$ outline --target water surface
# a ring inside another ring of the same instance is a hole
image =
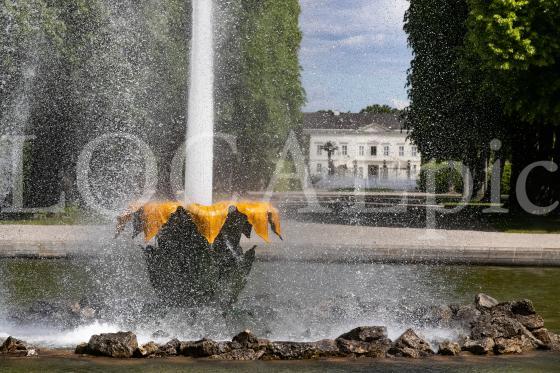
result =
[[[165,331],[161,341],[173,336],[183,339],[213,338],[220,340],[229,339],[239,331],[248,328],[260,336],[272,339],[304,341],[335,337],[359,325],[388,325],[390,339],[395,338],[408,327],[414,327],[432,341],[457,337],[459,330],[432,327],[422,319],[427,307],[444,304],[472,302],[476,293],[485,292],[501,300],[528,298],[533,300],[549,329],[560,333],[560,307],[558,303],[560,284],[560,268],[481,267],[466,266],[296,263],[288,262],[257,262],[249,278],[248,284],[236,305],[228,310],[205,307],[183,309],[159,307],[147,278],[141,257],[125,255],[110,256],[102,255],[96,258],[65,260],[0,259],[0,337],[12,335],[48,346],[69,347],[88,339],[94,333],[131,330],[138,334],[141,342],[156,339],[151,335],[156,331]],[[85,299],[102,309],[95,318],[79,324],[28,317],[27,312],[37,301],[58,302],[76,302]]]
[[[372,360],[368,359],[352,361],[299,361],[287,362],[283,361],[265,362],[222,362],[203,360],[194,360],[183,358],[130,360],[125,361],[100,358],[80,358],[70,357],[0,360],[3,372],[18,373],[53,371],[84,372],[208,372],[216,373],[223,372],[262,372],[279,373],[299,371],[303,372],[330,373],[357,372],[393,372],[397,373],[428,372],[482,372],[489,373],[498,372],[527,373],[557,371],[560,364],[560,354],[540,352],[526,356],[432,358],[421,360],[400,359],[388,360]]]

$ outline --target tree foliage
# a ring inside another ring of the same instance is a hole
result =
[[[301,70],[299,64],[298,54],[302,36],[299,27],[300,6],[298,0],[288,0],[280,2],[272,0],[239,0],[234,8],[235,30],[230,33],[230,40],[235,39],[229,45],[238,49],[222,56],[222,64],[229,64],[226,75],[230,80],[225,82],[219,105],[219,128],[226,133],[237,136],[239,155],[239,163],[235,169],[234,182],[237,189],[264,188],[273,171],[280,152],[291,130],[301,131],[302,125],[301,109],[306,98],[301,83]],[[231,162],[232,155],[227,152],[220,159]]]
[[[557,66],[560,36],[556,26],[560,20],[559,2],[555,0],[530,1],[526,0],[412,0],[405,18],[405,27],[414,56],[408,78],[411,103],[406,122],[412,131],[411,136],[427,158],[461,160],[469,166],[490,160],[488,144],[493,137],[502,140],[503,146],[497,155],[511,160],[511,202],[515,201],[515,184],[522,169],[536,160],[560,160],[560,132],[557,127],[560,101],[560,70]],[[552,177],[547,171],[541,169],[533,172],[527,190],[533,202],[545,204],[558,194],[559,180],[558,173]]]
[[[374,104],[368,106],[360,111],[360,113],[381,113],[396,114],[401,112],[400,110],[392,107],[388,105],[384,105]]]
[[[131,133],[148,143],[158,159],[159,196],[175,198],[169,182],[171,161],[185,135],[191,17],[191,3],[187,0],[167,0],[160,2],[145,0],[30,0],[24,1],[0,0],[0,132],[24,132],[38,136],[31,149],[33,187],[28,190],[31,204],[45,206],[56,202],[62,189],[71,195],[76,186],[65,185],[64,179],[75,180],[74,172],[78,155],[86,143],[100,135],[115,132]],[[241,163],[228,153],[218,159],[219,165],[238,176],[238,183],[246,187],[260,186],[268,175],[289,131],[301,127],[300,110],[304,101],[298,58],[301,35],[298,24],[299,6],[298,1],[214,0],[217,7],[217,129],[237,136]],[[116,195],[134,195],[137,190],[129,188],[131,179],[142,187],[143,158],[135,145],[116,141],[99,149],[93,162],[92,182],[111,186]],[[110,202],[114,196],[103,195]]]
[[[522,0],[468,0],[470,11],[468,25],[467,46],[481,59],[488,78],[488,86],[499,92],[506,110],[513,115],[519,117],[528,122],[547,122],[558,125],[560,117],[560,75],[558,71],[558,61],[560,57],[560,30],[558,26],[560,19],[560,0],[540,0],[536,1]]]
[[[483,174],[483,168],[488,152],[488,144],[492,138],[501,136],[501,129],[499,123],[503,120],[500,109],[493,104],[497,100],[493,95],[482,92],[480,88],[481,80],[477,70],[480,65],[480,61],[465,51],[464,42],[467,31],[466,22],[469,11],[465,0],[412,0],[405,17],[405,30],[408,35],[408,42],[414,54],[408,76],[409,96],[411,103],[406,112],[405,124],[411,132],[411,139],[417,144],[425,159],[462,161],[471,168],[476,186],[480,186]]]

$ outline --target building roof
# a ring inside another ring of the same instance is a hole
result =
[[[357,113],[344,113],[322,112],[317,112],[313,113],[304,113],[304,130],[356,130],[373,129],[379,131],[393,131],[402,130],[403,122],[398,114]]]

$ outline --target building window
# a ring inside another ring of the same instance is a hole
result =
[[[371,146],[370,151],[371,156],[377,156],[377,146]]]
[[[384,156],[389,156],[390,152],[390,148],[387,144],[385,147],[384,145]]]
[[[364,150],[365,152],[364,146],[359,146],[359,156],[364,156]]]
[[[346,145],[342,145],[342,155],[346,156],[347,154],[348,156],[348,146]]]
[[[317,145],[317,150],[316,154],[319,156],[323,155],[322,154],[322,152],[323,148],[322,145]]]
[[[412,169],[415,175],[417,172],[417,165],[414,165],[413,164]]]
[[[317,171],[317,173],[320,173],[318,174],[322,173],[322,164],[318,163],[316,167]]]
[[[403,157],[405,153],[405,147],[403,146],[399,146],[399,156]]]
[[[411,153],[412,157],[416,157],[417,155],[417,148],[416,146],[412,146],[411,149]]]
[[[364,176],[364,169],[363,167],[359,167],[358,170],[358,176],[361,178],[365,177]]]

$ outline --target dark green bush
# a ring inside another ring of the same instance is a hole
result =
[[[435,173],[435,192],[439,194],[451,192],[463,193],[463,179],[460,166],[451,167],[447,162],[443,163],[432,163],[434,162],[422,165],[418,181],[418,189],[423,192],[427,192],[427,178],[430,171]]]
[[[510,191],[511,168],[511,164],[510,162],[506,162],[504,166],[503,171],[501,182],[501,194],[505,194],[509,195]]]

